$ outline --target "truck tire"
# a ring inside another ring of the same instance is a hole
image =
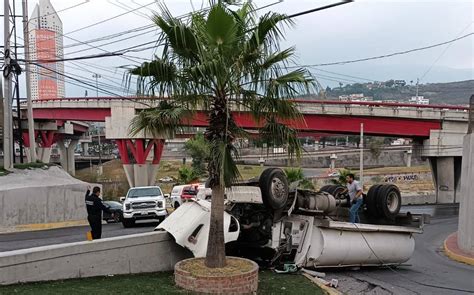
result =
[[[180,206],[179,202],[176,201],[173,206],[174,209],[176,209]]]
[[[134,226],[135,224],[135,219],[124,219],[126,218],[122,219],[122,224],[124,228],[129,228]]]
[[[386,218],[391,220],[395,218],[398,213],[399,213],[401,205],[401,195],[399,190],[397,186],[390,184],[386,185],[382,185],[378,191],[377,202],[377,208],[380,215]]]
[[[330,189],[334,186],[332,185],[326,185],[322,187],[321,186],[320,191],[325,192],[326,192],[330,193]]]
[[[377,218],[381,216],[380,212],[377,205],[378,195],[380,188],[384,185],[378,184],[375,185],[371,186],[366,196],[365,201],[368,214],[372,217]]]
[[[345,189],[346,188],[340,185],[333,185],[331,189],[330,194],[334,196],[337,199],[345,199],[345,196],[341,194]]]
[[[288,199],[289,187],[286,175],[281,169],[277,168],[268,168],[261,173],[259,180],[259,185],[262,195],[263,201],[267,208],[270,208],[274,210],[282,209],[286,204]]]

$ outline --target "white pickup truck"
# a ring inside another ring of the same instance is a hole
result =
[[[157,219],[162,222],[168,215],[166,208],[166,201],[164,196],[160,187],[156,186],[148,186],[146,187],[138,187],[130,188],[125,197],[120,199],[123,203],[123,214],[122,223],[124,227],[130,227],[134,226],[137,220],[148,219]]]
[[[362,223],[356,224],[348,222],[348,207],[347,200],[341,188],[336,186],[323,187],[324,191],[299,190],[296,183],[289,185],[283,170],[271,168],[264,171],[257,182],[249,182],[244,186],[234,186],[226,190],[226,207],[224,215],[224,230],[227,255],[246,257],[254,260],[263,265],[279,265],[285,263],[293,263],[300,267],[328,267],[392,265],[406,262],[411,256],[415,247],[414,233],[422,233],[425,215],[416,216],[409,213],[403,214],[399,213],[401,201],[400,193],[395,185],[383,184],[371,187],[365,199],[366,204],[359,213]],[[211,202],[197,199],[183,204],[155,229],[169,232],[178,244],[188,249],[197,257],[205,257],[209,230]]]

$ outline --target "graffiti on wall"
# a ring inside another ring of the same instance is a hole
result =
[[[410,174],[404,174],[386,175],[384,178],[384,182],[398,183],[399,182],[411,182],[420,180],[420,178],[418,174],[412,173]]]

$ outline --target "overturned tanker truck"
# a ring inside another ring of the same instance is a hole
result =
[[[323,186],[319,192],[299,189],[297,182],[289,184],[284,172],[276,167],[264,170],[258,180],[241,183],[226,190],[226,201],[224,217],[224,231],[227,255],[245,257],[253,260],[264,266],[276,266],[286,263],[293,263],[300,267],[314,268],[331,267],[394,265],[404,263],[411,257],[415,246],[414,233],[422,233],[426,215],[400,214],[401,198],[399,189],[393,184],[381,184],[372,186],[364,197],[364,204],[359,213],[361,223],[356,224],[347,222],[350,204],[342,186]],[[164,230],[173,236],[176,243],[190,250],[195,257],[204,257],[206,253],[210,218],[211,201],[195,199],[182,205],[158,226],[155,230]]]

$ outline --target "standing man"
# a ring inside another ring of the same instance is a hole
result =
[[[352,223],[359,223],[360,221],[358,214],[358,209],[362,206],[363,202],[363,192],[359,182],[354,179],[355,178],[354,174],[350,173],[346,177],[347,184],[346,184],[351,203],[352,204],[349,213],[349,221]]]
[[[100,198],[99,199],[100,193],[100,187],[94,187],[90,195],[90,186],[89,186],[86,193],[85,197],[85,201],[88,215],[88,221],[90,225],[91,229],[92,239],[100,239],[102,231],[102,211],[106,212],[111,213],[109,209],[105,206]]]

